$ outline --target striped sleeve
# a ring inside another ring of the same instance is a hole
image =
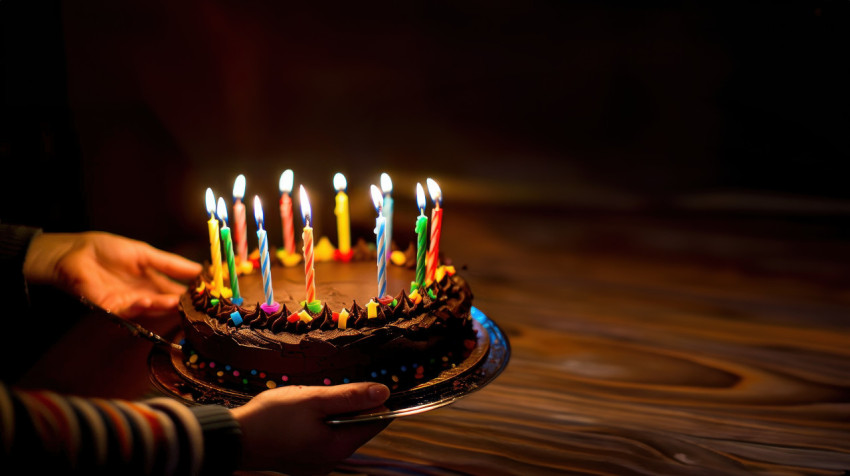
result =
[[[3,467],[28,467],[35,475],[41,471],[48,472],[83,474],[195,475],[208,474],[228,474],[235,470],[240,458],[241,433],[237,422],[226,408],[217,406],[188,407],[174,400],[163,398],[140,402],[62,396],[52,392],[14,389],[0,382],[0,461],[4,461]]]

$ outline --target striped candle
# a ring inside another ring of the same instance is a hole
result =
[[[306,300],[305,305],[314,302],[316,293],[315,288],[314,260],[313,247],[313,231],[310,225],[311,213],[311,209],[306,191],[302,184],[300,187],[300,197],[302,216],[305,224],[302,235],[305,264]]]
[[[274,306],[274,302],[273,293],[270,270],[270,263],[268,250],[267,233],[263,228],[264,218],[261,203],[259,197],[255,195],[254,200],[254,212],[255,218],[258,228],[257,235],[259,243],[261,269],[263,277],[263,286],[266,306]]]
[[[241,262],[247,261],[248,254],[247,251],[247,226],[245,206],[243,201],[246,185],[245,176],[241,174],[235,180],[233,191],[234,202],[233,207],[233,220],[234,226],[232,234],[236,249],[236,254]]]
[[[426,285],[434,281],[437,268],[439,264],[439,244],[441,232],[442,216],[442,210],[440,206],[442,201],[441,191],[439,185],[433,180],[429,178],[426,181],[428,189],[435,207],[432,211],[432,220],[430,236],[430,247],[426,259]]]
[[[392,194],[393,185],[390,177],[387,173],[382,173],[380,179],[383,195],[382,214],[385,218],[386,222],[386,243],[385,250],[388,257],[392,251],[393,223],[393,218],[394,204]]]
[[[382,211],[383,205],[383,198],[380,189],[376,186],[372,184],[371,191],[374,205],[378,213],[375,230],[377,245],[377,267],[378,291],[377,298],[383,297],[386,293],[387,280],[386,275],[386,263],[387,259],[386,244],[386,220],[383,215]]]

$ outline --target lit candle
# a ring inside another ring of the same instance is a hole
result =
[[[231,231],[227,224],[227,209],[226,204],[223,198],[219,197],[217,204],[217,216],[222,222],[222,226],[220,230],[221,238],[225,246],[225,255],[228,267],[232,296],[232,302],[237,305],[241,305],[243,301],[240,294],[239,290],[236,265],[235,261],[231,236]]]
[[[263,278],[263,284],[265,299],[265,303],[260,307],[269,314],[276,312],[279,307],[279,303],[274,302],[270,270],[270,264],[268,248],[267,233],[263,228],[264,220],[264,216],[262,207],[259,196],[255,196],[253,206],[254,210],[254,214],[258,229],[257,234],[259,245],[260,257],[260,261]]]
[[[281,175],[279,181],[279,188],[281,193],[280,204],[280,212],[281,216],[284,245],[284,249],[288,254],[295,254],[292,202],[290,194],[291,193],[294,181],[293,170],[287,169]]]
[[[390,176],[386,173],[382,173],[380,178],[381,186],[383,193],[383,215],[386,220],[386,250],[388,258],[392,251],[393,212],[394,208],[393,204],[392,191],[393,185]]]
[[[421,183],[417,183],[416,190],[418,208],[420,209],[420,214],[416,220],[415,231],[417,234],[417,252],[415,282],[412,287],[417,289],[423,285],[425,281],[425,273],[426,269],[425,262],[425,258],[427,243],[427,225],[428,219],[424,212],[426,201],[424,191]]]
[[[432,211],[432,220],[430,236],[430,247],[426,259],[426,284],[430,284],[434,280],[439,262],[439,244],[441,232],[442,214],[441,204],[442,200],[441,190],[438,184],[433,180],[429,178],[426,181],[430,196],[436,207]]]
[[[223,281],[220,238],[219,235],[219,223],[215,216],[215,212],[216,204],[214,195],[211,189],[207,187],[205,199],[207,210],[210,215],[210,219],[208,222],[209,235],[211,248],[211,260],[213,268],[213,287],[212,292],[216,297],[220,295],[223,287]]]
[[[233,239],[236,249],[236,255],[242,263],[246,261],[248,257],[247,248],[247,233],[246,210],[243,202],[246,186],[246,180],[244,175],[240,174],[235,180],[233,190],[233,197],[234,201],[233,208],[234,219]]]
[[[306,296],[306,301],[305,305],[315,301],[315,285],[314,266],[313,243],[313,231],[310,225],[311,215],[311,209],[308,196],[302,184],[300,187],[300,200],[302,215],[305,224],[302,235],[305,266]]]
[[[386,221],[382,213],[383,203],[383,198],[380,190],[375,185],[371,185],[371,192],[374,205],[378,213],[375,230],[377,246],[377,264],[378,270],[377,274],[378,282],[378,292],[377,297],[379,298],[384,296],[386,292],[386,263],[387,259],[386,244]]]
[[[350,231],[349,200],[345,192],[347,185],[346,179],[344,175],[340,173],[336,173],[333,179],[334,186],[337,191],[334,212],[337,218],[338,238],[338,247],[340,259],[347,261],[350,259],[351,250]]]

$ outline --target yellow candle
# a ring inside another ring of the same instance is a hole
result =
[[[341,312],[339,313],[338,318],[338,328],[342,330],[346,329],[349,316],[350,315],[347,310],[343,308]]]
[[[344,174],[338,173],[334,177],[334,186],[337,191],[336,200],[336,206],[334,212],[337,218],[338,238],[338,248],[340,253],[346,254],[351,250],[350,227],[349,200],[345,191],[347,184]]]
[[[219,225],[217,218],[215,217],[216,203],[214,195],[211,189],[207,187],[205,200],[207,209],[210,215],[210,219],[208,222],[209,233],[211,248],[211,258],[213,269],[213,288],[211,292],[217,296],[221,295],[223,284],[223,278],[221,252]]]
[[[371,299],[367,305],[366,304],[367,310],[367,318],[371,319],[373,318],[377,318],[377,313],[378,303]]]
[[[306,323],[310,323],[313,319],[311,315],[305,310],[301,310],[298,314],[299,319],[304,322]]]

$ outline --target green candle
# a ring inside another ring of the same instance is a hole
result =
[[[426,245],[427,234],[426,233],[428,220],[424,213],[425,201],[424,191],[421,184],[417,182],[417,203],[420,209],[420,215],[417,219],[415,229],[417,236],[417,250],[416,273],[416,280],[412,287],[417,289],[424,285],[426,266],[425,260],[427,243]]]
[[[232,294],[232,302],[237,305],[241,304],[243,300],[239,292],[238,280],[230,228],[227,225],[227,208],[223,197],[218,197],[217,214],[222,221],[223,225],[220,230],[221,238],[225,246],[225,254],[228,268]]]

